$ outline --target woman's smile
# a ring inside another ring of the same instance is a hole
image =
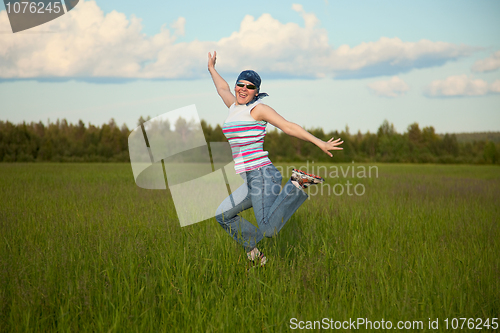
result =
[[[237,102],[237,104],[242,105],[246,104],[253,100],[253,99],[256,94],[256,90],[249,90],[246,86],[246,84],[252,84],[251,82],[244,80],[242,80],[237,82],[240,83],[240,82],[245,84],[245,86],[241,87],[237,85],[235,86],[235,90]]]

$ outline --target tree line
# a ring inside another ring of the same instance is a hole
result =
[[[342,138],[344,150],[335,152],[332,159],[312,144],[289,136],[278,130],[268,131],[264,146],[274,162],[293,162],[307,160],[318,162],[388,162],[411,163],[457,163],[480,164],[500,164],[500,142],[493,140],[489,136],[484,139],[459,141],[456,134],[438,135],[432,126],[422,128],[416,123],[409,125],[404,133],[398,133],[386,119],[375,133],[350,133],[348,127],[341,131],[324,132],[320,127],[307,130],[320,139]],[[113,119],[101,126],[85,125],[81,120],[76,124],[71,124],[64,119],[46,125],[41,122],[14,124],[8,121],[0,121],[0,161],[5,162],[129,162],[128,137],[131,131],[125,124],[119,127]],[[219,125],[213,127],[202,120],[201,124],[207,142],[216,142],[227,141]],[[149,120],[142,117],[138,121],[138,126]]]

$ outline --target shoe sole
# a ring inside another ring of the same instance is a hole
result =
[[[323,182],[325,181],[323,177],[317,176],[313,174],[309,174],[297,169],[293,169],[293,172],[302,176],[302,178],[305,178],[310,181],[319,181],[319,183]]]
[[[264,255],[264,258],[266,258],[264,262],[262,264],[262,258],[256,258],[254,261],[250,260],[247,265],[248,270],[252,269],[263,268],[264,268],[267,263],[267,259]]]

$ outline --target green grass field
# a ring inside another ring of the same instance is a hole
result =
[[[248,270],[244,252],[213,219],[183,228],[179,226],[169,191],[140,189],[135,185],[130,164],[0,164],[0,332],[90,331],[95,332],[290,332],[292,318],[302,321],[320,321],[326,318],[342,321],[365,318],[371,321],[391,321],[394,329],[398,321],[423,321],[424,328],[413,331],[429,331],[429,322],[439,318],[439,331],[447,330],[444,319],[471,318],[490,321],[500,315],[500,168],[494,166],[378,165],[378,177],[331,178],[326,181],[330,187],[347,182],[364,185],[365,195],[313,195],[295,214],[276,238],[263,240],[260,246],[270,260],[265,268]],[[481,326],[484,331],[494,331],[493,327]],[[253,217],[250,210],[244,217]]]

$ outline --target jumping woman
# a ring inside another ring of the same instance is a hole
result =
[[[282,175],[272,163],[263,147],[267,123],[272,124],[287,134],[314,144],[331,157],[331,150],[343,150],[339,147],[344,141],[331,139],[325,142],[315,137],[300,126],[285,119],[272,108],[262,102],[262,98],[269,95],[260,92],[261,78],[255,71],[247,70],[241,72],[236,81],[233,95],[228,84],[215,70],[216,52],[208,54],[208,68],[218,93],[230,111],[223,125],[223,132],[230,144],[235,164],[236,173],[241,175],[245,182],[221,203],[214,216],[220,224],[235,240],[243,246],[251,263],[265,265],[267,259],[256,247],[257,243],[265,237],[271,237],[277,234],[288,220],[308,196],[304,190],[310,185],[324,182],[323,178],[294,169],[290,180],[281,188]],[[258,228],[237,214],[253,206]]]

